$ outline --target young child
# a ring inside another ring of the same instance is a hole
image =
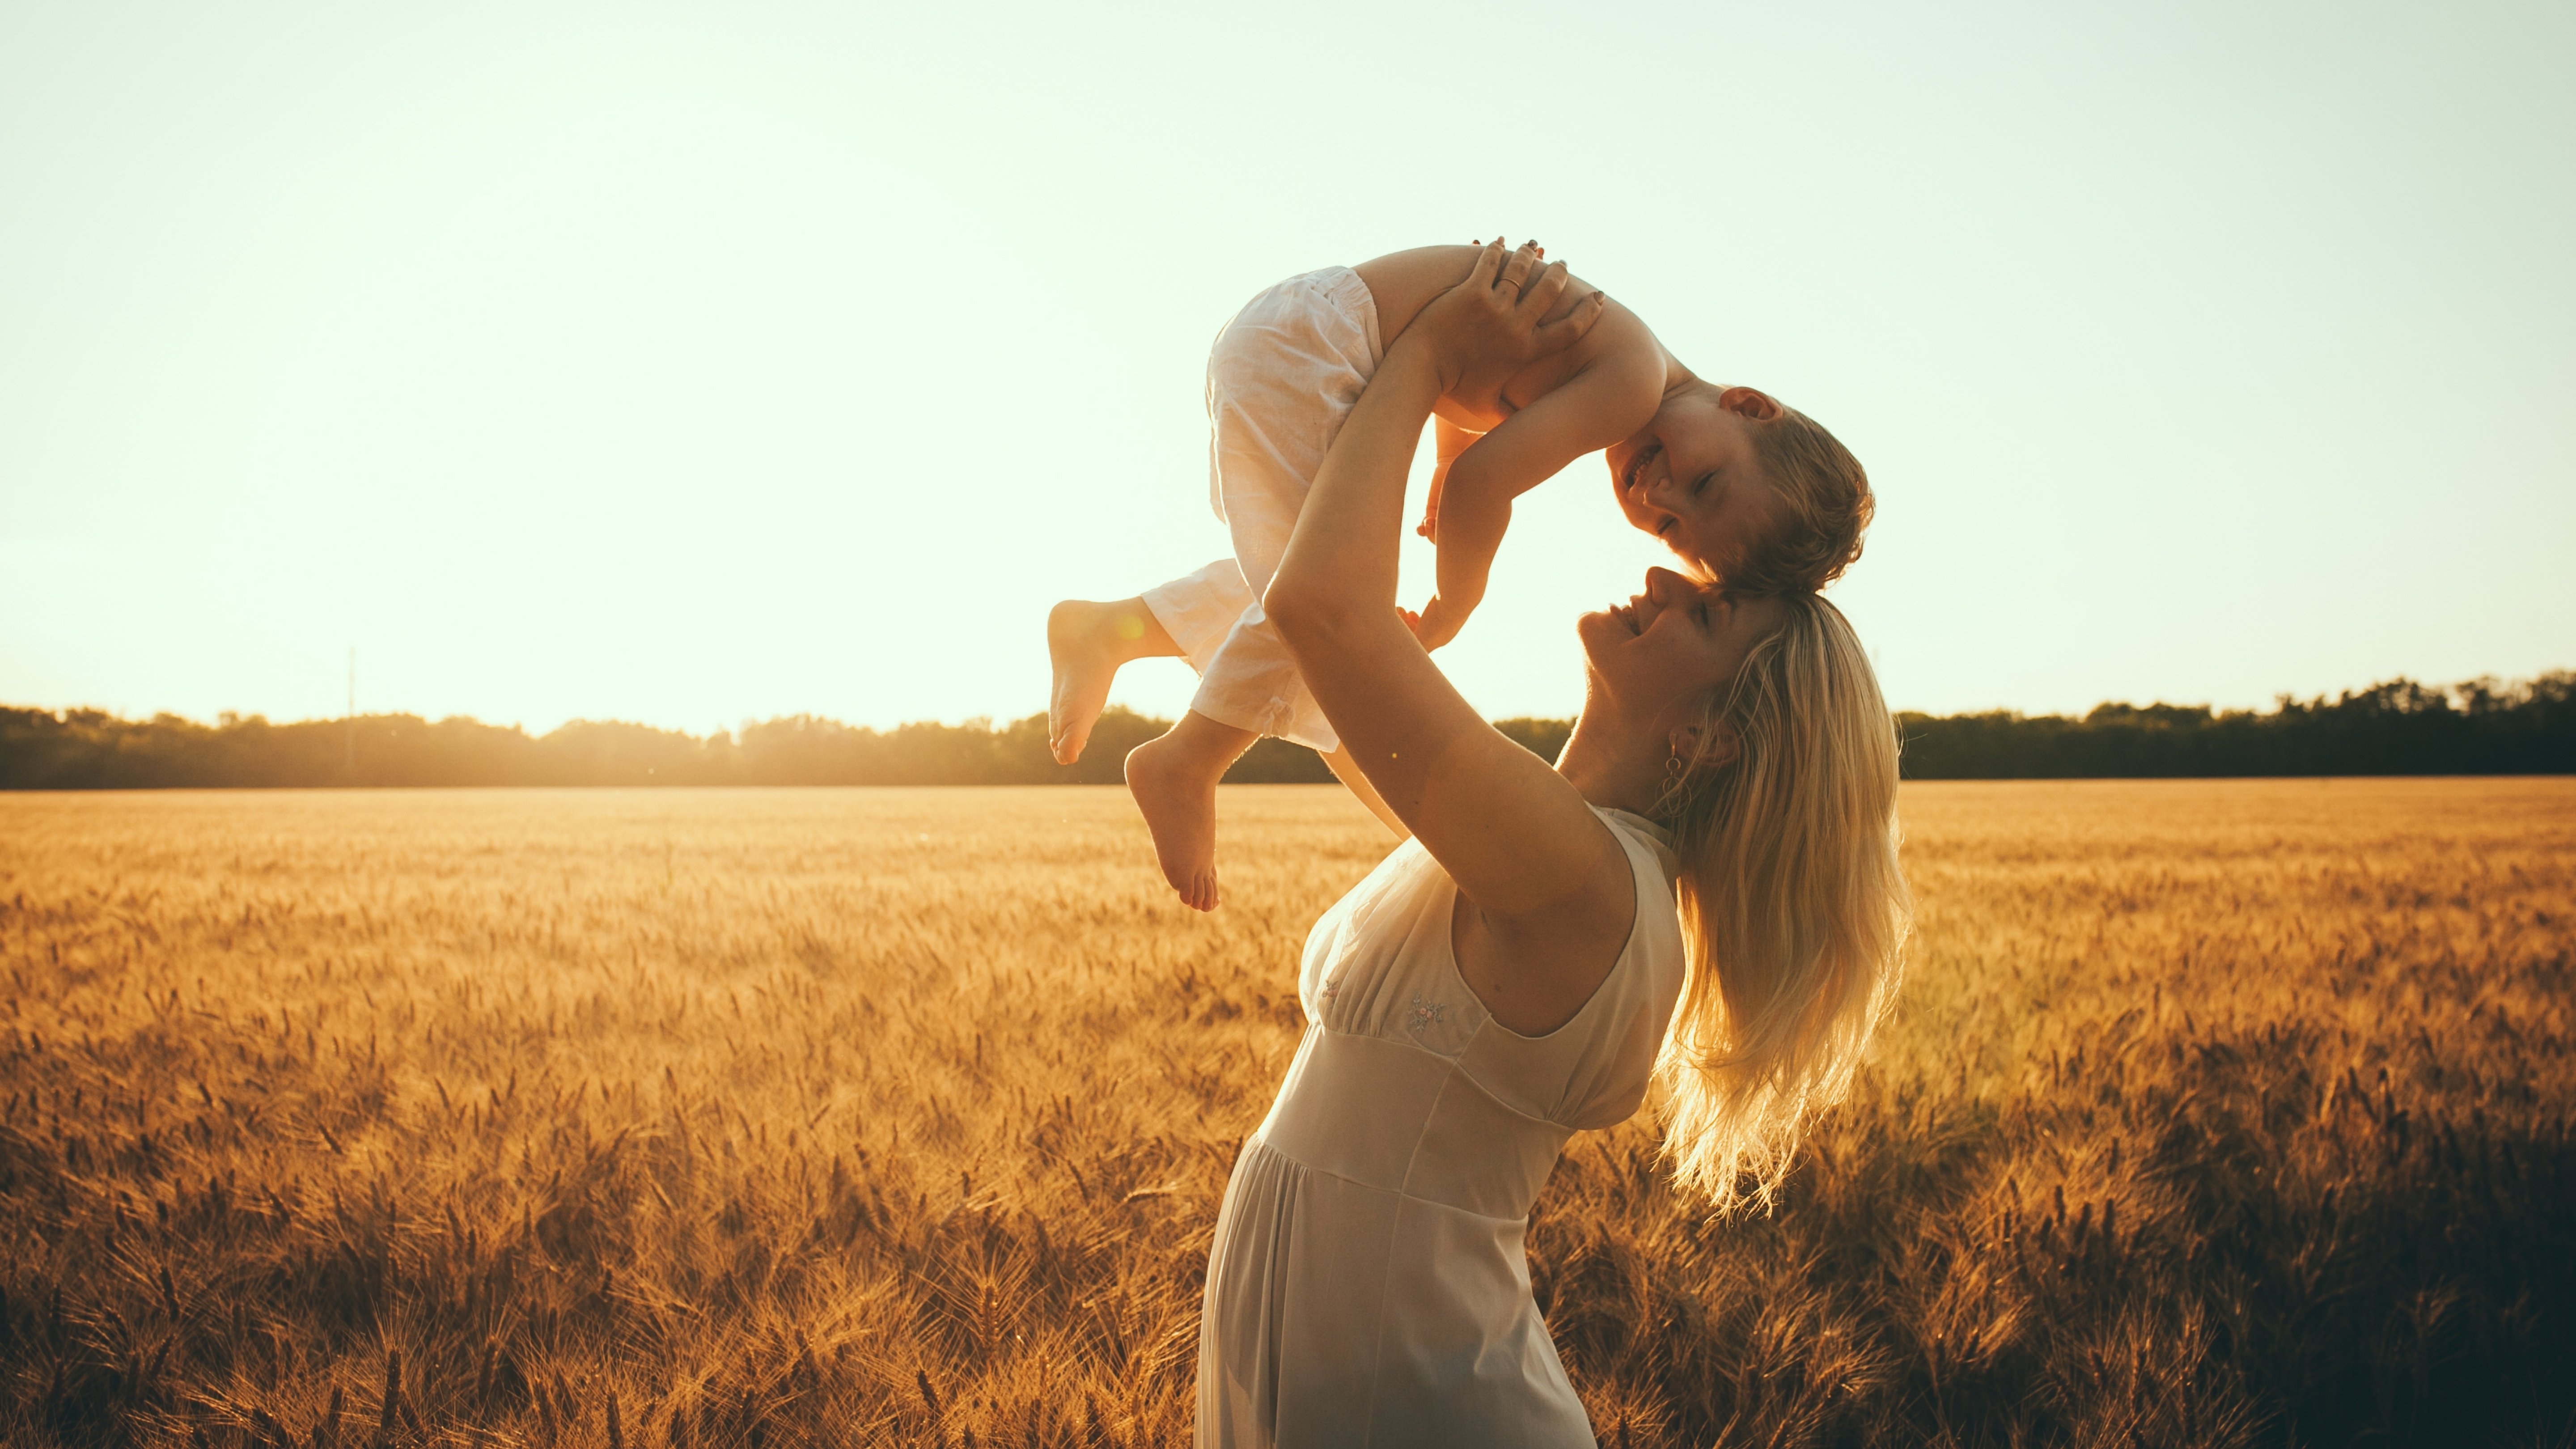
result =
[[[1326,453],[1391,342],[1431,300],[1466,279],[1482,251],[1501,252],[1500,238],[1485,246],[1429,246],[1292,278],[1257,295],[1217,336],[1207,370],[1212,505],[1231,533],[1235,554],[1127,601],[1059,603],[1049,614],[1051,747],[1059,763],[1079,758],[1121,664],[1140,657],[1185,656],[1202,677],[1188,713],[1171,731],[1128,755],[1125,778],[1151,829],[1163,874],[1189,906],[1215,908],[1215,787],[1224,770],[1264,733],[1309,745],[1400,836],[1405,830],[1343,752],[1259,604]],[[1699,575],[1751,593],[1818,589],[1856,558],[1873,503],[1860,463],[1817,424],[1752,388],[1709,385],[1680,364],[1633,313],[1570,278],[1528,242],[1505,265],[1499,285],[1525,286],[1551,322],[1597,311],[1579,340],[1465,396],[1444,397],[1435,409],[1437,467],[1421,532],[1436,543],[1436,593],[1410,625],[1427,649],[1450,641],[1480,601],[1515,498],[1586,453],[1605,449],[1616,501],[1633,526],[1657,535]]]

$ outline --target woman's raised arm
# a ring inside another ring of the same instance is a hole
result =
[[[1431,303],[1399,336],[1339,433],[1313,485],[1263,605],[1354,761],[1470,900],[1499,924],[1526,923],[1548,938],[1626,932],[1635,899],[1624,854],[1571,783],[1476,716],[1399,619],[1396,595],[1406,479],[1426,419],[1438,397],[1571,344],[1602,313],[1599,295],[1551,327],[1539,324],[1565,283],[1562,263],[1541,269],[1528,245],[1505,259],[1498,239],[1460,286]]]

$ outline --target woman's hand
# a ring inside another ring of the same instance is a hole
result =
[[[1505,380],[1531,362],[1570,346],[1588,332],[1606,309],[1606,297],[1596,290],[1560,319],[1545,322],[1568,282],[1563,261],[1540,265],[1541,249],[1529,241],[1506,255],[1499,236],[1481,252],[1467,279],[1429,303],[1397,340],[1428,349],[1445,395],[1468,400],[1498,394]]]

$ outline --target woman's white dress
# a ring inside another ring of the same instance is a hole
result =
[[[1307,940],[1298,986],[1308,1027],[1272,1110],[1236,1162],[1221,1209],[1206,1282],[1197,1386],[1199,1446],[1591,1446],[1595,1439],[1531,1295],[1523,1242],[1528,1210],[1571,1133],[1621,1123],[1638,1108],[1684,977],[1669,837],[1628,812],[1596,810],[1629,855],[1638,894],[1633,933],[1607,978],[1571,1022],[1543,1037],[1524,1037],[1496,1023],[1457,972],[1450,939],[1456,886],[1419,843],[1406,842],[1321,918]]]

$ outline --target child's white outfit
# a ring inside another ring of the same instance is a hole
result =
[[[1260,598],[1279,565],[1308,491],[1332,442],[1384,357],[1374,298],[1356,271],[1335,266],[1289,279],[1258,294],[1220,331],[1212,348],[1207,375],[1212,507],[1231,532],[1235,555],[1144,593],[1144,601],[1202,677],[1190,708],[1212,720],[1331,752],[1339,743],[1261,607]]]

